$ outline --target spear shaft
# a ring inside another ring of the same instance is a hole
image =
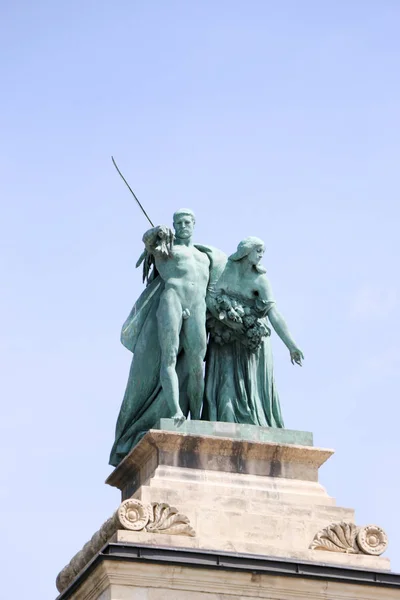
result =
[[[112,160],[113,163],[117,171],[124,182],[133,196],[143,213],[151,225],[153,227],[155,226],[154,225],[135,194],[126,180],[122,174],[116,163],[113,156],[111,156]]]

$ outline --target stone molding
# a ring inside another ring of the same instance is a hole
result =
[[[180,434],[172,431],[150,430],[121,462],[107,478],[106,483],[121,490],[123,499],[129,498],[150,479],[159,466],[164,466],[229,473],[251,474],[257,476],[318,482],[318,469],[334,454],[333,450],[301,445],[241,440],[222,437],[188,434]]]
[[[342,521],[338,523],[333,523],[321,530],[315,535],[310,547],[310,549],[352,554],[364,554],[376,556],[380,556],[387,548],[388,544],[388,539],[386,534],[383,529],[375,525],[369,525],[361,527],[355,525],[355,524]]]
[[[300,574],[291,577],[269,573],[261,573],[253,571],[240,571],[233,569],[211,569],[203,564],[195,567],[187,565],[177,568],[176,564],[139,563],[135,561],[134,565],[129,561],[114,560],[100,563],[82,584],[78,593],[67,597],[73,600],[95,600],[103,597],[112,600],[139,597],[145,599],[182,600],[192,598],[199,600],[215,600],[222,597],[227,600],[254,600],[258,599],[273,600],[347,600],[400,600],[400,589],[347,581],[333,581],[328,579],[306,578]],[[98,590],[97,595],[93,596],[93,587]]]
[[[188,517],[182,514],[175,508],[166,503],[155,502],[146,504],[134,498],[130,498],[122,502],[112,517],[108,519],[83,547],[59,573],[56,580],[56,587],[60,593],[66,589],[75,578],[87,565],[118,530],[123,529],[137,532],[142,531],[155,534],[182,535],[194,537],[195,533],[190,524]]]

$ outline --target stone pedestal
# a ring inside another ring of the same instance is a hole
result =
[[[171,420],[163,420],[156,429],[152,429],[110,475],[106,482],[120,489],[123,503],[114,517],[105,523],[83,550],[60,575],[59,586],[63,589],[62,598],[115,600],[136,599],[157,600],[162,598],[212,600],[219,598],[272,598],[281,600],[310,596],[315,599],[360,598],[400,598],[400,577],[391,574],[389,560],[378,555],[385,546],[385,534],[378,527],[360,528],[354,524],[354,510],[335,506],[335,501],[318,482],[318,469],[334,452],[312,446],[312,434],[224,423],[186,422],[178,429]],[[90,579],[96,591],[90,591]]]
[[[304,443],[312,443],[312,434],[223,423],[185,423],[183,432],[169,420],[162,420],[159,430],[151,430],[107,479],[107,483],[120,489],[122,500],[133,497],[145,503],[167,503],[176,507],[188,517],[197,535],[192,538],[164,536],[142,532],[118,531],[116,539],[121,542],[135,542],[181,547],[209,549],[324,562],[345,565],[390,570],[389,559],[357,554],[309,550],[315,534],[330,524],[345,521],[354,523],[354,510],[335,506],[335,501],[318,482],[318,469],[333,454],[333,450],[318,448]],[[284,439],[303,443],[284,443],[280,441],[265,441],[269,434],[273,440],[280,436]],[[252,440],[254,434],[259,438],[262,433],[264,441]],[[200,428],[212,435],[196,433]]]

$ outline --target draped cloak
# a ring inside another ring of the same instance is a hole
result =
[[[170,405],[162,389],[160,381],[161,353],[157,319],[156,315],[161,295],[166,284],[159,275],[144,289],[121,329],[121,343],[134,354],[130,369],[127,386],[116,425],[115,441],[110,454],[110,465],[117,466],[121,461],[159,419],[172,417]],[[197,249],[207,254],[210,261],[210,273],[208,290],[212,289],[224,269],[227,259],[224,253],[215,248],[196,244]],[[180,404],[184,415],[188,416],[187,379],[187,367],[183,349],[179,350],[176,367],[180,389]]]

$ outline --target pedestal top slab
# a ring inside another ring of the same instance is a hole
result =
[[[318,481],[318,468],[333,454],[333,450],[317,448],[312,446],[262,441],[250,441],[222,436],[204,435],[152,429],[142,439],[121,462],[109,476],[105,483],[121,489],[124,498],[128,497],[151,477],[159,466],[182,467],[199,471],[205,470],[302,480],[307,481]]]
[[[221,437],[225,437],[247,441],[262,442],[271,442],[309,446],[313,446],[313,434],[309,432],[285,429],[273,427],[262,427],[254,425],[223,422],[195,421],[187,420],[178,426],[173,419],[164,419],[159,420],[152,428],[153,429],[198,435],[204,435]]]

